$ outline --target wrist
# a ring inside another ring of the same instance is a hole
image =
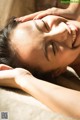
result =
[[[68,8],[64,10],[64,14],[66,18],[67,17],[69,19],[73,19],[73,20],[77,19],[77,11],[76,13],[70,8]]]
[[[57,15],[58,11],[59,8],[53,7],[54,8],[50,8],[51,15],[54,15],[56,13]]]
[[[32,74],[30,72],[24,69],[20,68],[16,68],[15,71],[15,81],[19,89],[23,89],[25,86],[26,84],[26,90],[27,88],[28,83],[29,85],[29,81],[34,79],[36,77],[32,76]]]

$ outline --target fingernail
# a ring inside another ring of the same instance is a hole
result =
[[[21,21],[20,20],[19,18],[17,18],[13,20],[17,21]]]
[[[36,18],[32,19],[35,20],[36,20]]]

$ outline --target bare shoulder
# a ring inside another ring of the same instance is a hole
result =
[[[76,72],[70,67],[68,67],[66,72],[58,77],[57,76],[56,81],[58,85],[72,89],[80,91],[80,79]]]

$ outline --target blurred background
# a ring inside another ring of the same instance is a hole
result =
[[[4,0],[0,0],[0,27],[1,27],[5,26],[7,19],[11,18],[12,16],[16,16],[17,17],[26,15],[37,11],[46,9],[54,6],[58,6],[57,1],[58,1],[59,5],[61,3],[59,1],[61,0]]]
[[[35,0],[0,0],[0,25],[1,27],[5,25],[7,20],[8,19],[12,17],[12,16],[16,16],[17,17],[32,13],[33,12],[35,12],[35,2],[34,4]]]
[[[61,4],[61,0],[0,0],[0,27],[6,26],[5,25],[7,20],[13,16],[19,17],[22,16],[27,15],[40,10],[45,10],[45,9],[53,7],[53,6],[56,7],[65,8],[63,7],[67,8],[68,6],[68,4]]]

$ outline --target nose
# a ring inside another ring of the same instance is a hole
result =
[[[67,28],[64,22],[61,22],[59,25],[55,26],[53,24],[53,26],[50,31],[51,32],[47,33],[47,38],[48,36],[49,40],[51,40],[55,41],[59,43],[64,43],[64,44],[69,46],[67,47],[72,47],[72,42],[71,38],[72,40],[70,33]]]
[[[67,30],[65,29],[66,30],[62,29],[63,30],[56,28],[52,30],[47,34],[47,37],[50,39],[52,39],[59,42],[66,41],[68,37],[69,34]]]

